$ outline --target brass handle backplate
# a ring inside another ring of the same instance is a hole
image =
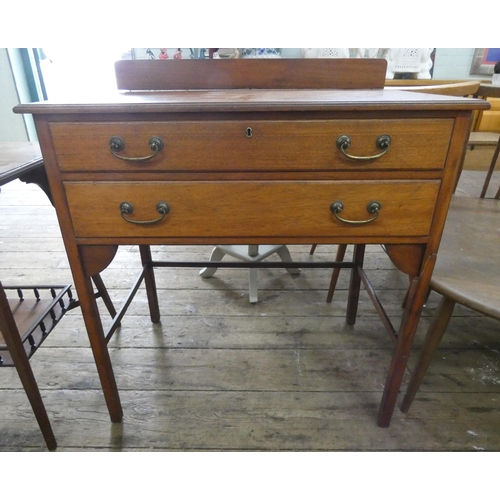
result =
[[[120,210],[122,218],[129,223],[146,225],[156,223],[160,221],[168,214],[170,210],[170,206],[165,202],[162,201],[157,203],[156,208],[157,212],[162,215],[158,218],[150,220],[133,220],[125,216],[133,213],[134,209],[133,205],[129,202],[122,202],[120,205]]]
[[[364,220],[352,220],[344,219],[338,215],[343,211],[344,207],[343,203],[340,201],[336,201],[331,204],[330,209],[334,216],[340,221],[347,224],[356,225],[360,225],[369,223],[375,220],[379,215],[381,209],[381,205],[379,201],[374,201],[370,202],[367,206],[367,211],[371,214],[376,214],[372,218]]]
[[[360,160],[364,161],[377,159],[386,154],[389,149],[391,142],[391,137],[385,134],[380,136],[376,139],[376,147],[379,149],[383,149],[381,153],[375,155],[365,156],[359,156],[351,155],[345,151],[351,146],[351,138],[347,135],[342,135],[337,139],[336,144],[337,148],[348,158],[354,160]]]
[[[147,161],[153,158],[163,149],[164,145],[163,140],[159,137],[153,136],[149,141],[149,147],[153,152],[151,155],[139,157],[128,157],[117,154],[117,152],[121,151],[125,148],[125,144],[124,140],[120,137],[115,136],[110,139],[109,144],[111,153],[117,158],[122,160],[131,161],[142,162]]]

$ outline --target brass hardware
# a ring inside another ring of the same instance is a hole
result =
[[[391,137],[385,134],[380,136],[376,140],[376,148],[384,150],[380,153],[375,155],[367,156],[356,156],[348,154],[346,151],[351,145],[351,138],[347,135],[342,135],[337,139],[336,144],[337,147],[347,158],[355,160],[371,160],[379,158],[385,154],[386,154],[388,150],[391,143]]]
[[[133,213],[134,209],[133,205],[129,202],[122,202],[120,205],[121,216],[125,221],[136,224],[142,224],[144,225],[149,224],[153,224],[160,221],[169,213],[170,209],[169,205],[165,202],[162,201],[157,203],[156,208],[157,212],[162,215],[159,218],[150,220],[138,221],[127,218],[126,215],[129,215]]]
[[[247,127],[246,130],[246,137],[248,138],[252,138],[253,136],[253,129],[251,127]]]
[[[123,150],[125,146],[125,143],[122,138],[115,136],[110,139],[109,145],[111,153],[117,158],[128,161],[134,161],[143,162],[151,159],[155,157],[159,151],[163,150],[164,144],[163,140],[159,137],[153,136],[149,141],[149,147],[154,153],[148,156],[138,157],[128,157],[122,156],[117,154],[117,152]]]
[[[342,218],[338,214],[342,212],[344,208],[344,204],[340,201],[336,201],[331,204],[330,209],[334,216],[340,221],[348,224],[359,225],[365,224],[369,223],[373,221],[377,218],[379,214],[381,209],[381,205],[378,201],[374,201],[370,202],[367,206],[367,211],[371,214],[375,214],[375,216],[367,220],[355,221]]]
[[[125,146],[125,144],[122,138],[115,136],[114,136],[110,139],[109,143],[111,150],[117,152],[123,150]]]

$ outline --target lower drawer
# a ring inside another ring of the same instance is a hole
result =
[[[310,237],[347,236],[424,236],[428,234],[441,181],[424,181],[230,181],[216,182],[65,182],[65,188],[76,237],[82,238],[119,237],[166,237],[170,238],[209,237],[267,237],[288,239]],[[332,202],[340,201],[344,208],[337,216],[347,221],[339,220],[331,210]],[[367,205],[376,200],[381,206],[379,214],[368,212]],[[168,212],[164,216],[156,210],[159,202],[168,203]],[[128,213],[122,215],[121,209],[122,203],[127,203]]]

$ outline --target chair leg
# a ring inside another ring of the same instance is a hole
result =
[[[226,254],[217,246],[213,248],[209,261],[216,261],[218,262],[222,260],[222,259]],[[218,268],[214,267],[205,267],[199,271],[199,275],[203,278],[208,278],[214,275]]]
[[[249,303],[258,303],[258,273],[257,275],[258,270],[255,268],[248,268],[249,284]],[[248,255],[251,257],[257,257],[259,254],[259,245],[254,244],[252,245],[248,245]]]
[[[349,325],[354,325],[356,320],[361,282],[361,278],[357,268],[363,266],[365,249],[366,245],[362,244],[354,245],[354,252],[353,261],[355,266],[351,271],[351,275],[347,305],[346,322]]]
[[[334,268],[332,274],[329,288],[326,301],[327,303],[331,303],[338,279],[340,271],[340,268]],[[335,261],[338,262],[343,262],[347,247],[346,243],[345,244],[338,245],[337,255]]]
[[[401,411],[406,413],[409,409],[432,360],[434,354],[441,341],[449,322],[455,306],[455,301],[447,297],[443,296],[440,302],[429,327],[423,344],[419,358],[411,376],[409,384],[401,405]]]
[[[497,145],[490,164],[480,196],[480,198],[484,198],[486,194],[492,175],[496,165],[500,150],[500,137],[497,144]],[[495,196],[495,200],[500,198],[500,187]]]
[[[258,269],[254,268],[250,268],[248,269],[249,281],[249,299],[250,303],[257,303],[258,301]]]
[[[150,313],[150,318],[153,323],[158,323],[160,320],[160,312],[155,279],[150,246],[148,245],[139,245],[142,266],[145,267],[145,275],[144,279]]]
[[[35,378],[27,355],[20,337],[18,329],[6,298],[4,290],[0,287],[0,326],[4,339],[17,371],[47,446],[49,450],[55,450],[58,446]]]
[[[101,277],[99,273],[96,275],[92,276],[92,280],[94,283],[98,292],[104,303],[109,313],[113,318],[116,316],[117,312]]]
[[[287,246],[283,245],[276,252],[282,261],[283,262],[289,262],[289,263],[293,262],[290,252]],[[292,275],[299,275],[302,271],[298,268],[286,268],[287,272]]]
[[[410,291],[411,283],[418,277],[414,276],[408,275],[409,281],[409,286],[407,290],[403,299],[401,307],[405,310],[406,306],[408,299]],[[424,304],[426,304],[428,299],[431,292],[431,291],[430,287],[427,292],[426,297]]]
[[[313,244],[311,247],[309,254],[310,252],[310,255],[313,255],[317,246],[317,244]]]

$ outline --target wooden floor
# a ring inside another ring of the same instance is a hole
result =
[[[304,269],[299,277],[292,277],[284,270],[259,270],[259,303],[249,304],[246,270],[219,270],[212,279],[201,280],[196,269],[157,269],[162,324],[152,325],[148,318],[145,294],[141,291],[109,346],[124,409],[123,423],[110,423],[79,309],[67,314],[31,361],[61,451],[240,450],[500,450],[500,342],[498,322],[457,307],[444,341],[408,415],[396,409],[390,429],[380,429],[375,423],[392,347],[364,290],[362,294],[358,320],[354,327],[345,326],[347,271],[342,271],[339,288],[331,305],[325,302],[330,271]],[[38,187],[16,181],[2,187],[0,195],[0,278],[5,285],[55,284],[72,282],[54,210]],[[14,368],[0,368],[0,451],[44,451],[45,445]],[[365,265],[394,323],[399,321],[407,277],[396,271],[379,246],[369,246]],[[136,247],[121,247],[114,262],[102,275],[116,301],[124,297],[140,266]],[[207,259],[212,247],[154,247],[155,258],[182,259]],[[485,172],[465,172],[457,195],[477,196]],[[294,259],[332,260],[336,247],[322,245],[311,258],[306,246],[290,247]],[[431,294],[414,345],[412,363],[439,297]]]

